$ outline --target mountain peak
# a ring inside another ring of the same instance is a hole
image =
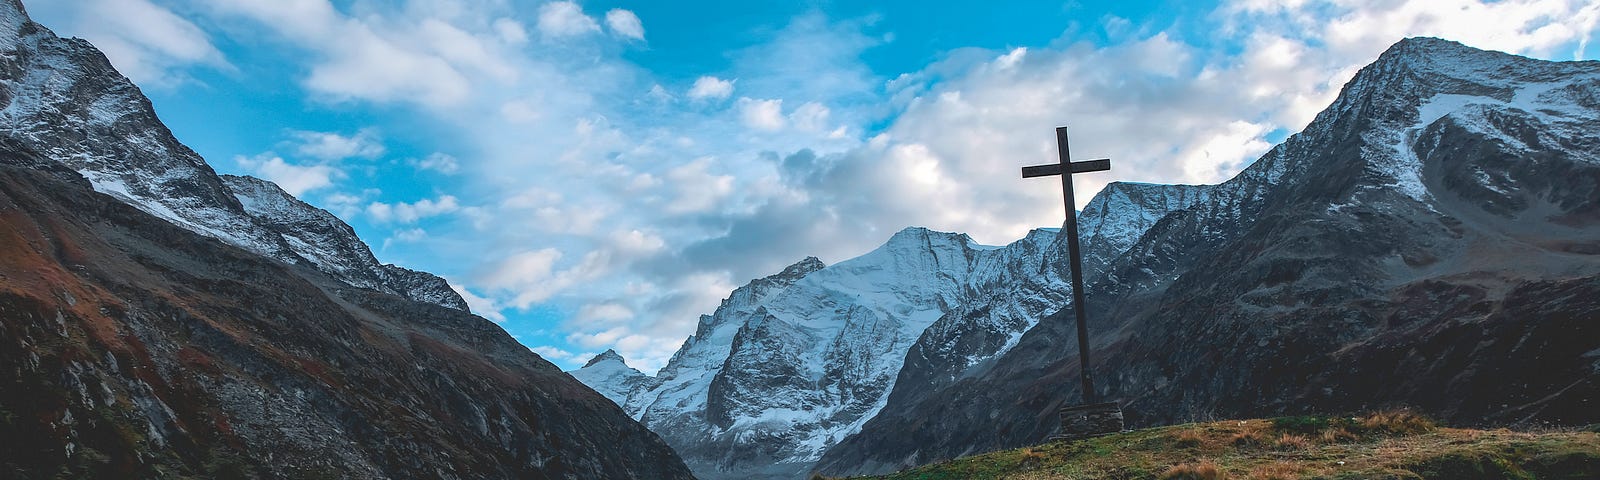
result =
[[[1463,81],[1474,83],[1494,83],[1548,70],[1552,63],[1527,58],[1504,52],[1477,48],[1454,41],[1430,37],[1410,37],[1395,43],[1379,56],[1378,60],[1364,70],[1383,77],[1394,77],[1396,73],[1408,72],[1413,74],[1434,75],[1457,80],[1457,82],[1429,81],[1433,89],[1452,89],[1451,84]],[[1516,74],[1507,75],[1511,66],[1515,66]]]
[[[9,49],[17,48],[17,44],[24,35],[24,26],[32,22],[23,6],[19,0],[0,0],[0,44]]]
[[[583,368],[588,368],[602,362],[612,361],[626,365],[625,359],[619,354],[612,349],[608,349],[594,357],[585,364]]]
[[[931,242],[942,243],[963,244],[972,242],[970,237],[964,233],[945,232],[933,230],[926,227],[913,226],[904,228],[893,235],[884,245],[886,247],[905,244],[925,245]]]
[[[787,278],[799,278],[824,268],[826,265],[815,256],[808,256],[800,261],[787,267],[776,276]]]
[[[0,17],[11,20],[31,21],[23,4],[18,0],[0,0]]]

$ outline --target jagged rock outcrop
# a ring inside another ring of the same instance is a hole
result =
[[[156,116],[148,99],[127,79],[115,71],[104,55],[83,39],[56,37],[50,30],[29,20],[19,2],[0,1],[0,136],[78,171],[99,191],[187,229],[290,264],[308,264],[349,284],[466,311],[466,302],[437,276],[380,263],[348,226],[327,212],[299,201],[268,182],[246,177],[221,177],[194,152],[179,142]]]

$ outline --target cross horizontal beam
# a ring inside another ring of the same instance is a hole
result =
[[[1099,160],[1078,161],[1069,163],[1071,174],[1110,170],[1110,159],[1097,159]],[[1047,176],[1062,175],[1062,165],[1058,163],[1023,167],[1022,172],[1023,178],[1029,178]]]

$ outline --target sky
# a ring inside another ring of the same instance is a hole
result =
[[[1010,1],[1006,2],[662,0],[550,1],[466,0],[39,0],[25,2],[33,18],[62,35],[88,39],[149,96],[163,122],[219,172],[260,176],[349,222],[382,261],[440,274],[482,315],[546,358],[569,370],[609,347],[646,373],[656,371],[732,289],[812,255],[830,264],[868,252],[907,226],[967,233],[982,244],[1009,244],[1034,228],[1059,226],[1064,213],[1057,181],[1020,179],[1019,167],[1055,161],[1054,127],[1069,126],[1074,159],[1113,158],[1112,171],[1077,176],[1077,203],[1083,205],[1108,182],[1214,183],[1226,180],[1308,122],[1360,68],[1405,36],[1438,36],[1474,46],[1553,60],[1594,59],[1599,2],[1555,0],[1438,0]]]

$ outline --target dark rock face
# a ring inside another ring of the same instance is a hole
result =
[[[1347,84],[1339,99],[1307,127],[1228,182],[1208,188],[1200,200],[1166,214],[1092,277],[1087,291],[1099,397],[1122,400],[1130,427],[1141,427],[1215,417],[1245,417],[1411,406],[1450,423],[1465,425],[1591,424],[1600,418],[1600,213],[1600,62],[1541,62],[1428,38],[1401,41]],[[1053,432],[1056,409],[1079,401],[1078,362],[1070,309],[1044,319],[999,359],[972,368],[952,382],[908,382],[928,377],[911,371],[926,363],[908,361],[882,412],[823,456],[816,469],[829,474],[881,472],[962,455],[1040,442]]]
[[[421,478],[691,478],[688,469],[667,445],[609,401],[531,353],[494,324],[464,312],[351,286],[313,269],[286,265],[185,230],[63,178],[73,174],[30,152],[11,149],[0,154],[0,318],[0,475],[9,478]]]
[[[348,226],[327,212],[299,201],[269,182],[248,177],[220,176],[197,154],[179,142],[158,119],[150,103],[134,85],[116,71],[101,53],[82,39],[62,39],[28,18],[19,3],[0,2],[0,136],[80,172],[96,189],[178,226],[287,263],[309,265],[349,284],[465,311],[468,305],[440,277],[380,263]]]

